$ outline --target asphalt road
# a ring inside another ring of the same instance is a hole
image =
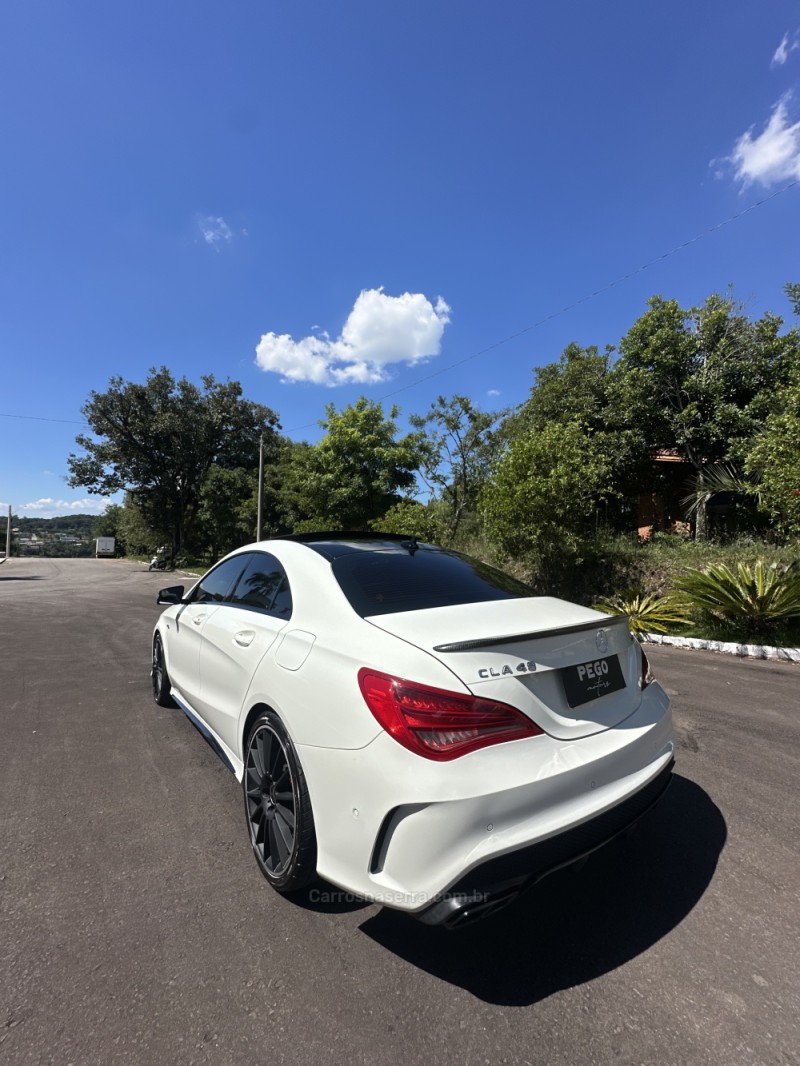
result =
[[[183,714],[154,706],[149,681],[149,644],[157,589],[178,579],[121,560],[10,560],[0,571],[0,1062],[6,1064],[271,1064],[571,1064],[800,1064],[800,865],[797,800],[800,777],[800,667],[660,648],[651,649],[653,668],[672,696],[680,743],[676,777],[668,796],[632,838],[595,856],[580,874],[559,872],[505,913],[457,934],[428,929],[401,915],[361,903],[289,902],[272,892],[255,867],[246,837],[239,786]]]

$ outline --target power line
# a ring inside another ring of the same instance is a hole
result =
[[[40,421],[88,426],[90,423],[84,421],[36,416],[13,414],[0,412],[0,417],[28,420],[36,420]]]
[[[793,180],[780,189],[703,231],[666,252],[588,294],[549,314],[529,325],[461,359],[447,365],[377,398],[376,402],[381,402],[448,372],[496,349],[524,335],[546,323],[599,296],[714,233],[800,184],[800,180]],[[285,431],[291,432],[314,427],[318,423],[311,423],[306,425],[294,427]]]
[[[794,180],[779,190],[724,220],[712,226],[663,254],[645,263],[626,274],[542,318],[530,325],[466,357],[379,398],[378,402],[387,399],[483,355],[525,334],[579,306],[599,296],[714,233],[799,184],[800,180]]]
[[[795,179],[776,191],[701,232],[664,253],[648,261],[627,273],[519,330],[461,359],[451,363],[377,398],[376,402],[382,402],[427,381],[431,380],[503,346],[587,302],[605,293],[727,226],[799,185],[800,179]],[[68,424],[90,426],[87,421],[14,414],[0,412],[0,417]],[[314,422],[284,430],[292,432],[314,427],[318,424]]]

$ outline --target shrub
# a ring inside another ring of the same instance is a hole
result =
[[[757,559],[753,565],[738,562],[734,569],[724,564],[710,565],[701,570],[690,569],[676,579],[676,588],[686,596],[690,603],[711,616],[726,622],[744,623],[755,633],[763,633],[775,628],[780,623],[800,619],[800,566],[795,562],[781,566],[774,563],[768,566],[763,559]]]
[[[480,501],[488,540],[505,557],[522,561],[536,577],[537,585],[557,587],[582,560],[587,548],[591,549],[597,530],[601,507],[610,495],[611,464],[608,456],[613,449],[601,433],[591,437],[576,423],[551,423],[540,430],[514,440],[499,461],[493,478],[485,487]]]
[[[659,596],[646,594],[634,590],[605,599],[594,605],[594,609],[610,614],[628,615],[631,632],[640,641],[646,632],[666,633],[672,626],[688,624],[689,620],[681,604],[673,596]]]
[[[416,501],[401,500],[390,508],[383,516],[370,522],[370,529],[377,532],[414,535],[426,542],[441,544],[447,540],[446,524],[433,505],[425,506]]]

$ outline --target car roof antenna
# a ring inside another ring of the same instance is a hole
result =
[[[416,535],[411,535],[408,539],[402,542],[402,547],[406,548],[412,556],[417,551],[419,546],[418,544]]]

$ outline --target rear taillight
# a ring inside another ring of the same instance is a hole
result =
[[[539,735],[543,732],[535,723],[513,707],[495,701],[443,690],[397,678],[363,667],[358,674],[359,686],[369,709],[382,727],[400,744],[415,753],[434,760],[450,760],[489,745]]]
[[[652,671],[648,659],[644,651],[640,645],[641,659],[641,664],[640,687],[643,690],[652,682],[656,679]]]

